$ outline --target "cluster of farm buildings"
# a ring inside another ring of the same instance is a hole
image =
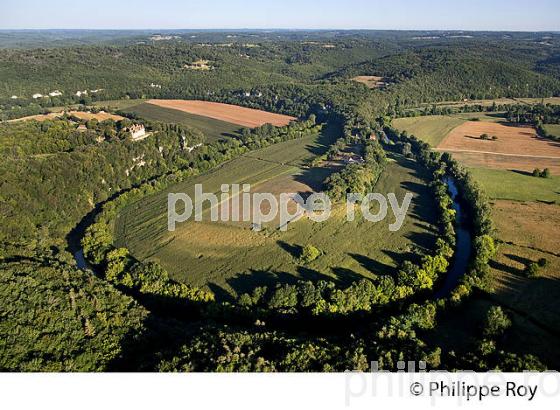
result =
[[[63,92],[62,92],[58,90],[54,90],[45,95],[40,93],[36,93],[32,95],[32,98],[35,99],[53,97],[57,97],[63,95]],[[89,94],[94,94],[99,92],[103,90],[104,89],[99,89],[87,90],[87,89],[82,91],[80,90],[76,91],[74,95],[78,97],[85,96]],[[16,99],[20,98],[20,97],[16,95],[12,95],[10,99]]]

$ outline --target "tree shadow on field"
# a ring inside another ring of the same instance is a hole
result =
[[[521,170],[511,169],[510,171],[515,173],[518,174],[526,176],[532,176],[532,172],[525,171]]]
[[[294,176],[294,180],[303,184],[307,185],[314,192],[320,192],[324,191],[325,187],[325,180],[334,173],[341,169],[333,166],[326,167],[319,167],[305,168],[299,173]],[[298,192],[305,200],[312,193],[310,192]]]
[[[319,156],[325,154],[333,143],[337,140],[338,137],[342,135],[342,131],[339,126],[331,124],[326,124],[320,133],[314,145],[310,144],[306,146],[307,151],[316,156]]]
[[[322,272],[303,266],[299,266],[296,270],[299,276],[299,280],[315,282],[321,281],[336,281],[336,279]]]
[[[242,128],[239,128],[239,129],[233,132],[223,132],[219,134],[225,138],[223,138],[219,139],[219,142],[227,142],[228,139],[239,139],[242,135]]]
[[[388,152],[387,157],[393,160],[401,167],[407,170],[411,171],[411,175],[419,179],[426,180],[428,175],[420,168],[415,160],[407,158],[403,155],[399,153],[393,152]]]
[[[487,264],[493,269],[503,272],[518,276],[524,276],[524,274],[523,270],[510,266],[504,264],[493,260],[492,260]]]
[[[414,221],[413,226],[417,227],[426,231],[430,234],[435,236],[439,234],[439,232],[437,228],[433,225],[428,222],[424,221],[422,222],[415,222]]]
[[[365,269],[371,273],[378,275],[384,275],[393,276],[397,274],[397,269],[393,266],[388,265],[368,257],[368,256],[357,254],[351,253],[348,255],[355,260]]]
[[[273,289],[278,284],[295,284],[299,278],[290,273],[268,270],[256,270],[252,269],[244,273],[239,274],[232,278],[226,280],[227,284],[239,295],[243,293],[251,293],[255,288],[265,286]]]
[[[284,241],[279,240],[277,243],[280,248],[287,252],[294,258],[299,258],[301,255],[303,250],[302,246],[294,244],[290,244]]]
[[[365,278],[365,277],[357,273],[350,269],[342,267],[332,267],[331,270],[336,276],[335,282],[342,286],[348,286],[355,282]]]
[[[244,273],[239,274],[232,278],[226,280],[227,284],[239,295],[246,293],[252,293],[255,288],[265,286],[273,290],[278,284],[295,284],[301,281],[307,281],[316,282],[321,280],[334,281],[334,278],[324,273],[305,266],[298,266],[295,274],[289,272],[277,271],[270,269],[254,270],[252,269]],[[232,294],[215,284],[215,288],[219,288],[220,296],[216,295],[217,300],[227,300],[232,301]],[[221,299],[221,295],[225,295],[227,299]],[[354,273],[354,278],[360,276]]]
[[[527,258],[512,254],[504,254],[504,256],[514,261],[522,264],[526,267],[530,265],[530,264],[535,262]]]
[[[231,302],[235,302],[235,297],[228,291],[216,283],[208,283],[207,285],[210,290],[214,293],[216,300]]]
[[[411,217],[417,221],[424,223],[434,224],[436,221],[436,207],[428,188],[418,183],[408,181],[401,183],[401,187],[406,191],[413,194],[410,206],[407,211],[406,217]],[[402,201],[402,197],[398,199]]]
[[[437,234],[430,232],[412,232],[405,235],[406,238],[412,242],[412,246],[421,252],[428,253],[432,252],[437,239]],[[420,256],[416,253],[411,251],[405,254],[410,256],[414,259],[415,257],[420,258]]]
[[[552,200],[550,201],[537,199],[536,203],[541,203],[547,205],[552,205],[556,204],[556,201]]]
[[[400,187],[407,192],[412,193],[413,197],[411,203],[411,207],[408,211],[407,216],[411,216],[415,219],[424,223],[435,224],[436,220],[436,212],[435,214],[436,205],[430,189],[426,184],[429,178],[425,172],[420,169],[416,162],[406,158],[401,155],[391,155],[391,158],[395,159],[400,167],[407,169],[412,176],[424,182],[404,181],[400,183]]]
[[[382,252],[384,253],[392,259],[397,267],[402,265],[405,261],[409,261],[414,264],[420,264],[422,255],[413,252],[407,251],[403,251],[397,252],[390,250],[383,250]],[[393,268],[395,275],[399,268]]]

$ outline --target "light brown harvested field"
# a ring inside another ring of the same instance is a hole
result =
[[[497,254],[490,263],[491,271],[490,279],[494,288],[494,294],[497,301],[506,306],[523,312],[533,320],[547,327],[557,329],[560,324],[560,315],[556,308],[560,294],[560,244],[557,239],[557,234],[560,230],[560,206],[555,204],[509,201],[495,201],[493,205],[493,216],[500,239],[504,242],[499,245]],[[541,258],[547,259],[548,266],[540,269],[537,278],[528,278],[524,271],[529,264],[537,262]]]
[[[560,231],[560,206],[556,204],[548,204],[540,202],[524,202],[500,200],[493,203],[493,218],[500,234],[500,238],[506,241],[511,241],[520,246],[536,248],[560,255],[560,243],[556,234]]]
[[[560,175],[560,159],[552,158],[542,158],[530,156],[503,155],[501,154],[473,152],[466,152],[445,150],[452,153],[455,159],[469,167],[522,171],[527,172],[531,172],[536,168],[542,169],[549,168],[553,175]]]
[[[24,121],[28,121],[33,120],[40,121],[51,120],[56,118],[63,114],[61,113],[50,113],[46,114],[41,114],[28,116],[9,120],[6,122],[10,123]]]
[[[265,111],[247,108],[229,104],[195,100],[161,100],[148,100],[147,103],[163,107],[183,111],[188,113],[207,117],[251,128],[261,126],[268,123],[277,126],[283,126],[288,124],[296,118],[290,116],[267,112]]]
[[[122,116],[101,111],[97,113],[86,112],[78,111],[70,111],[69,114],[84,120],[96,119],[99,121],[104,121],[110,119],[117,121],[125,119]]]
[[[560,170],[560,143],[538,137],[534,127],[519,127],[483,121],[468,121],[452,130],[437,147],[438,150],[450,152],[469,166],[482,166],[492,168],[521,170],[530,171],[536,167],[541,168],[549,167],[553,170]],[[479,138],[483,133],[492,136],[497,136],[498,140],[483,140]]]
[[[516,100],[523,103],[528,104],[540,104],[541,102],[545,104],[551,104],[556,105],[560,104],[560,97],[551,97],[549,98],[543,98],[545,99],[537,98],[517,98]]]
[[[67,113],[84,120],[96,119],[99,121],[103,121],[108,119],[112,119],[118,121],[124,119],[124,117],[102,111],[96,113],[77,111],[71,111]],[[10,122],[28,121],[31,120],[42,121],[51,120],[60,117],[64,114],[64,110],[60,112],[54,112],[46,114],[42,114],[24,117],[11,120],[7,121]]]
[[[251,193],[269,193],[273,195],[280,204],[280,194],[299,194],[305,199],[310,195],[321,190],[324,180],[333,173],[340,169],[342,163],[324,163],[322,166],[308,169],[302,169],[290,168],[271,179],[266,180],[251,187]],[[287,209],[290,214],[295,215],[298,210],[298,205],[291,196],[287,203]],[[261,204],[260,209],[263,215],[267,215],[270,211],[270,203],[266,201]],[[278,216],[269,223],[264,224],[264,226],[279,227],[280,218]],[[243,202],[240,196],[238,206],[239,220],[243,214]],[[229,222],[234,225],[249,226],[251,223],[235,222]],[[228,209],[232,210],[233,199],[230,199]],[[250,205],[248,209],[252,209]]]
[[[357,76],[352,78],[352,80],[363,84],[372,89],[375,88],[379,88],[384,86],[385,84],[384,79],[383,77],[375,76]]]

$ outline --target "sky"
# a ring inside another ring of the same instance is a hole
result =
[[[0,29],[219,29],[249,28],[316,29],[476,30],[537,31],[560,31],[560,0],[555,0],[387,0],[382,1],[374,0],[220,0],[140,0],[128,1],[112,0],[74,1],[51,0],[0,0]]]

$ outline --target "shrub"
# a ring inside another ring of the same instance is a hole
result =
[[[492,306],[489,310],[486,316],[483,333],[485,337],[493,337],[502,335],[511,325],[511,321],[505,312],[498,306]]]
[[[243,293],[239,298],[238,302],[240,306],[248,307],[253,305],[253,301],[250,295],[246,293]]]
[[[495,352],[496,349],[496,345],[495,341],[491,340],[484,339],[479,343],[477,351],[483,356],[487,356]]]
[[[526,267],[525,272],[526,276],[529,278],[533,278],[538,276],[539,268],[539,264],[535,263],[531,263]]]
[[[546,268],[547,267],[549,263],[547,259],[545,258],[540,258],[537,263],[539,267],[544,268]]]
[[[537,168],[533,170],[532,175],[532,176],[537,177],[545,178],[549,178],[552,176],[551,172],[549,168],[545,168],[545,169],[541,171],[541,170]]]
[[[297,295],[298,295],[296,286],[290,285],[283,285],[276,288],[274,293],[269,302],[269,307],[273,309],[284,308],[289,308],[297,306],[298,300]]]
[[[321,255],[321,251],[312,245],[311,244],[307,244],[302,250],[300,258],[301,262],[306,264],[311,262],[315,260]]]

